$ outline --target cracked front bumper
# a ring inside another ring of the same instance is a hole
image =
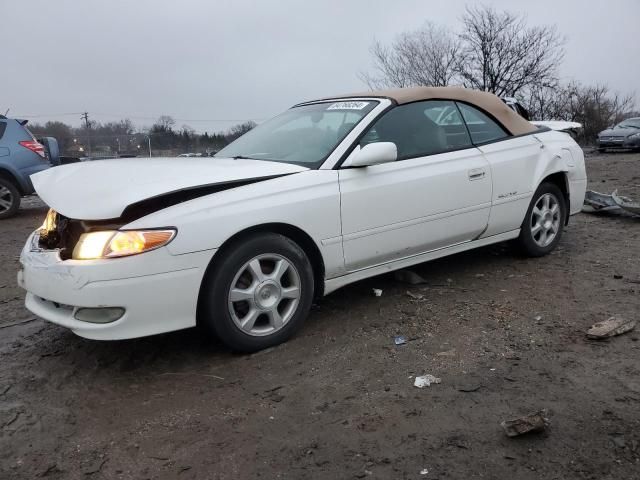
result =
[[[27,291],[25,305],[33,313],[39,317],[70,329],[80,336],[93,339],[110,340],[140,337],[195,326],[198,294],[206,268],[215,251],[211,250],[181,255],[173,255],[165,248],[129,257],[99,260],[61,260],[57,251],[44,251],[33,249],[35,232],[27,241],[20,258],[22,269],[18,274],[18,284]],[[94,323],[75,319],[79,308],[99,308],[115,307],[124,309],[124,313],[118,320],[108,323]]]

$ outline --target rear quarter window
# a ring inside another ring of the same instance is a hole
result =
[[[6,130],[6,122],[2,121],[0,121],[0,140],[2,139]]]

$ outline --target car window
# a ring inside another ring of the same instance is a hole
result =
[[[317,169],[347,135],[379,102],[378,101],[337,101],[312,104],[295,107],[251,130],[217,153],[214,157],[243,157],[297,164]]]
[[[472,139],[475,144],[498,140],[509,136],[509,134],[495,121],[478,109],[467,104],[458,102],[458,106],[469,130]]]
[[[396,144],[398,151],[398,160],[430,155],[465,148],[472,147],[472,142],[458,110],[453,101],[430,100],[399,106],[391,110],[374,123],[370,129],[362,138],[361,145],[377,142],[392,142]]]
[[[0,140],[1,140],[5,132],[6,128],[6,122],[0,121]]]

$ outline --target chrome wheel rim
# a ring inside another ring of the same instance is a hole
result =
[[[12,206],[14,201],[12,192],[7,188],[3,186],[0,186],[0,213],[3,213],[9,210]]]
[[[547,247],[552,243],[559,233],[561,221],[561,212],[560,205],[557,198],[552,194],[546,193],[537,200],[532,211],[531,220],[531,234],[534,241],[539,247]]]
[[[228,294],[228,307],[231,317],[238,328],[246,334],[254,336],[263,336],[272,334],[285,327],[295,313],[300,302],[301,288],[300,276],[294,265],[286,258],[277,254],[262,254],[251,259],[242,266],[236,274],[231,284]]]

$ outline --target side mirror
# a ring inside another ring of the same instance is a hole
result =
[[[397,148],[394,142],[377,142],[367,144],[363,147],[359,147],[355,150],[352,153],[347,160],[343,163],[342,167],[364,167],[397,161]]]

